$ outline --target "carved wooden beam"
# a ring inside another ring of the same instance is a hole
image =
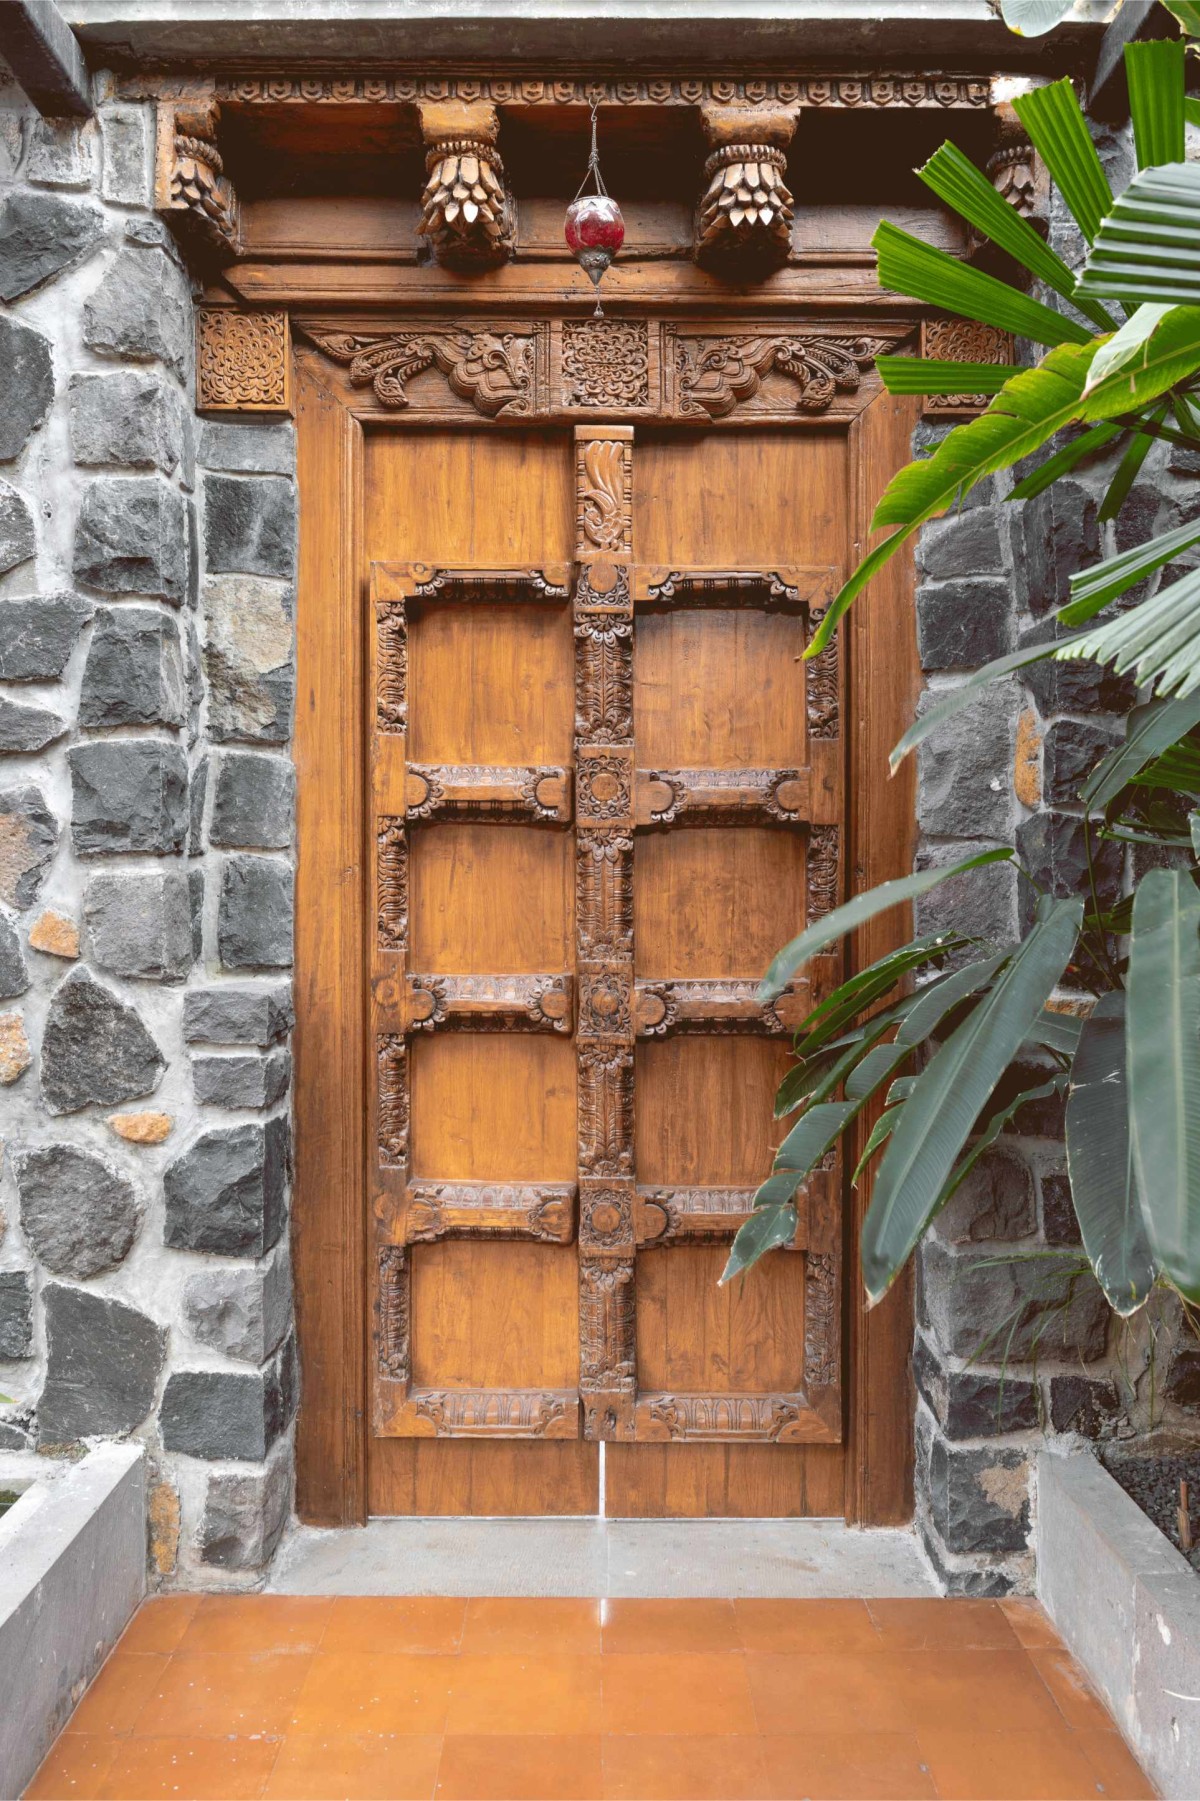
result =
[[[811,774],[807,768],[746,770],[636,770],[634,780],[634,819],[638,827],[664,827],[688,815],[685,824],[699,818],[708,823],[745,824],[793,824],[807,817],[811,794]]]
[[[461,765],[410,765],[406,767],[405,790],[406,817],[411,820],[453,817],[461,819],[515,819],[535,822],[568,823],[571,816],[570,770],[551,766],[506,767]]]
[[[795,1030],[811,1007],[808,983],[787,991],[776,1003],[764,1006],[757,998],[757,980],[735,978],[704,978],[658,981],[640,979],[635,983],[634,1030],[639,1038],[659,1038],[682,1032],[698,1032],[707,1036],[749,1033],[772,1036]]]
[[[439,1029],[552,1031],[568,1035],[572,1028],[573,977],[565,974],[507,975],[501,976],[409,974],[406,979],[407,998],[406,1025],[412,1031],[431,1031]]]
[[[1044,236],[1048,234],[1047,206],[1049,197],[1047,174],[1010,102],[1000,102],[995,109],[998,146],[988,161],[987,173],[998,193]]]
[[[574,1236],[576,1184],[516,1184],[423,1180],[408,1185],[405,1204],[405,1242],[434,1242],[447,1238],[476,1238],[491,1241],[515,1239],[568,1244]]]
[[[157,108],[154,204],[187,248],[208,258],[224,261],[238,254],[241,221],[236,194],[226,174],[217,142],[220,107],[214,100],[202,98],[185,100],[160,99]]]
[[[426,176],[419,233],[428,240],[436,260],[449,268],[467,271],[497,266],[514,255],[516,230],[516,202],[506,188],[504,168],[498,151],[499,118],[491,101],[420,101],[417,110],[426,150]]]
[[[700,106],[701,123],[711,152],[705,165],[706,188],[697,211],[694,246],[695,259],[717,272],[743,279],[762,275],[785,262],[789,253],[794,209],[792,195],[785,182],[786,152],[796,129],[797,105],[730,106],[708,102]]]

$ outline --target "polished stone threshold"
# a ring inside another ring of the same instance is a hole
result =
[[[316,1595],[556,1596],[573,1597],[792,1597],[796,1598],[929,1596],[938,1592],[911,1531],[850,1528],[834,1520],[673,1520],[384,1518],[357,1529],[298,1528],[279,1551],[273,1569],[269,1592]]]

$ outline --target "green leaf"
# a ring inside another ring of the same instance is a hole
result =
[[[1145,461],[1153,441],[1151,434],[1135,431],[1113,477],[1097,515],[1098,522],[1103,524],[1117,517]],[[1157,410],[1153,417],[1160,422],[1166,407]]]
[[[770,1250],[787,1245],[794,1239],[797,1223],[796,1208],[790,1202],[757,1208],[740,1227],[733,1241],[727,1262],[718,1284],[724,1285],[755,1263]]]
[[[1013,107],[1085,238],[1091,243],[1113,203],[1112,193],[1070,79],[1064,79],[1013,99]]]
[[[1066,966],[1075,945],[1083,913],[1082,900],[1043,902],[1035,925],[984,999],[937,1051],[918,1079],[885,1151],[862,1234],[862,1272],[871,1305],[877,1302],[895,1279],[936,1210],[956,1160],[989,1096],[1020,1048]]]
[[[1026,1104],[1050,1098],[1066,1091],[1068,1079],[1064,1072],[1039,1085],[1022,1090],[990,1118],[983,1132],[974,1140],[968,1153],[956,1166],[943,1191],[940,1201],[941,1206],[946,1205],[985,1153]]]
[[[1186,34],[1193,36],[1200,36],[1200,0],[1164,0],[1167,10],[1175,16]],[[1200,103],[1195,104],[1200,108]]]
[[[899,1109],[896,1104],[885,1109],[873,1127],[851,1177],[852,1185],[856,1185],[868,1163],[890,1136],[896,1122]]]
[[[1092,363],[1084,391],[1085,397],[1104,379],[1127,366],[1144,362],[1148,343],[1170,309],[1169,304],[1149,303],[1137,308],[1121,327],[1102,343]]]
[[[897,356],[876,357],[876,367],[885,388],[891,394],[996,393],[1013,374],[1012,364],[977,363]]]
[[[921,991],[920,998],[901,1025],[896,1037],[896,1044],[912,1048],[921,1043],[937,1029],[948,1014],[963,1001],[976,994],[989,983],[1007,961],[1010,953],[1006,951],[969,964],[951,972]]]
[[[1158,1273],[1145,1228],[1133,1164],[1126,1085],[1125,994],[1118,991],[1103,995],[1083,1025],[1072,1069],[1066,1109],[1066,1146],[1070,1185],[1084,1245],[1095,1274],[1112,1308],[1126,1318],[1143,1304]]]
[[[1184,89],[1185,47],[1180,38],[1128,43],[1123,50],[1138,169],[1184,161]]]
[[[1072,1057],[1077,1049],[1082,1023],[1079,1018],[1046,1007],[1030,1032],[1030,1038],[1033,1043]]]
[[[1200,245],[1197,235],[1200,218],[1200,165],[1178,161],[1142,170],[1120,195],[1098,232],[1079,282],[1080,293],[1095,296],[1114,295],[1128,303],[1149,302],[1200,306]]]
[[[890,753],[889,766],[893,774],[905,756],[965,707],[971,704],[980,688],[1020,668],[1052,657],[1058,649],[1074,641],[1068,639],[1050,641],[1042,645],[1028,646],[993,660],[941,696],[938,701],[919,716]]]
[[[1075,0],[1000,0],[1000,11],[1005,24],[1017,35],[1032,37],[1042,35],[1057,26],[1073,6]]]
[[[1129,960],[1126,1024],[1127,1076],[1134,1164],[1150,1240],[1160,1265],[1186,1298],[1200,1301],[1200,894],[1190,876],[1182,871],[1155,869],[1143,876],[1134,897]]]
[[[1070,600],[1057,616],[1063,624],[1076,625],[1086,621],[1145,577],[1200,541],[1200,521],[1194,521],[1152,538],[1069,577]]]
[[[1078,417],[1088,422],[1129,414],[1165,393],[1178,382],[1193,380],[1200,365],[1200,306],[1174,306],[1163,316],[1137,364],[1130,365],[1099,383],[1083,398]]]
[[[836,1140],[856,1109],[853,1104],[840,1101],[822,1103],[808,1108],[784,1139],[775,1156],[774,1169],[807,1174]]]
[[[1039,233],[953,143],[944,143],[917,173],[925,184],[941,199],[1043,283],[1077,306],[1103,331],[1113,330],[1114,322],[1110,315],[1093,301],[1078,302],[1075,296],[1076,276]],[[964,381],[960,389],[968,391]]]
[[[915,899],[950,877],[987,864],[1012,858],[1012,850],[1001,848],[981,853],[946,869],[928,870],[884,883],[854,898],[817,921],[781,950],[772,961],[759,987],[758,996],[762,1004],[778,998],[794,975],[808,960],[876,916]]]
[[[810,1013],[797,1028],[795,1036],[796,1054],[809,1059],[851,1019],[871,1006],[911,971],[941,960],[948,952],[960,948],[966,941],[953,934],[932,934],[915,940],[850,976]]]
[[[1184,740],[1171,746],[1133,777],[1133,785],[1167,791],[1194,802],[1200,800],[1200,748],[1193,742]]]
[[[1092,427],[1076,436],[1012,488],[1010,499],[1015,501],[1035,497],[1054,483],[1060,476],[1073,468],[1082,460],[1121,434],[1123,427],[1101,424]]]
[[[880,223],[870,242],[877,252],[878,278],[882,286],[927,303],[1050,346],[1091,344],[1092,333],[1078,322],[1068,318],[1012,286],[915,237],[886,220]]]
[[[851,602],[876,572],[925,521],[946,510],[985,476],[1014,463],[1036,450],[1076,417],[1095,345],[1091,341],[1085,349],[1067,345],[1052,350],[1035,369],[1016,371],[980,417],[953,429],[929,457],[909,463],[892,478],[876,508],[871,529],[893,525],[899,528],[862,562],[831,603],[805,654],[811,658],[825,647]]]
[[[1083,805],[1089,811],[1105,809],[1144,767],[1200,721],[1200,699],[1199,695],[1184,701],[1153,701],[1135,710],[1128,718],[1126,738],[1096,766],[1080,797]]]
[[[1184,699],[1200,688],[1200,570],[1194,570],[1136,607],[1101,626],[1077,635],[1065,655],[1061,649],[1054,654],[1061,660],[1080,657],[1111,664],[1117,674],[1133,673],[1138,683],[1162,697],[1173,693]]]
[[[857,1102],[869,1099],[883,1081],[887,1080],[911,1052],[912,1046],[901,1045],[898,1040],[889,1043],[878,1045],[869,1052],[846,1081],[845,1096],[848,1101]]]

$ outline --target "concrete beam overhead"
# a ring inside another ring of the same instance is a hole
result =
[[[993,71],[1034,67],[1046,73],[1091,66],[1112,0],[1076,0],[1076,14],[1048,38],[1021,39],[1007,30],[987,0],[157,0],[155,0],[60,0],[92,64],[203,66],[273,62],[277,67],[403,64],[544,68],[554,66],[609,68],[626,75],[661,67],[792,72],[819,65],[859,70],[924,66]]]

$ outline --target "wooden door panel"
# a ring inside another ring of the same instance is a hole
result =
[[[374,569],[371,645],[374,931],[371,935],[372,1121],[375,1275],[373,1496],[380,1509],[541,1511],[556,1456],[565,1476],[552,1510],[585,1505],[594,1441],[610,1443],[612,1512],[829,1510],[841,1432],[841,1210],[835,1161],[802,1186],[793,1248],[727,1290],[717,1280],[781,1132],[770,1117],[791,1026],[839,974],[829,955],[772,1008],[755,993],[767,957],[800,920],[837,904],[843,859],[842,673],[836,649],[805,665],[803,650],[838,581],[837,445],[790,435],[648,442],[644,468],[630,427],[580,427],[564,442],[449,439],[441,480],[461,482],[469,522],[430,499],[429,446],[416,437],[384,456],[368,541],[390,552]],[[572,564],[550,512],[567,495],[575,523]],[[780,510],[785,493],[806,495],[802,530]],[[746,494],[745,532],[707,517],[738,512]]]

